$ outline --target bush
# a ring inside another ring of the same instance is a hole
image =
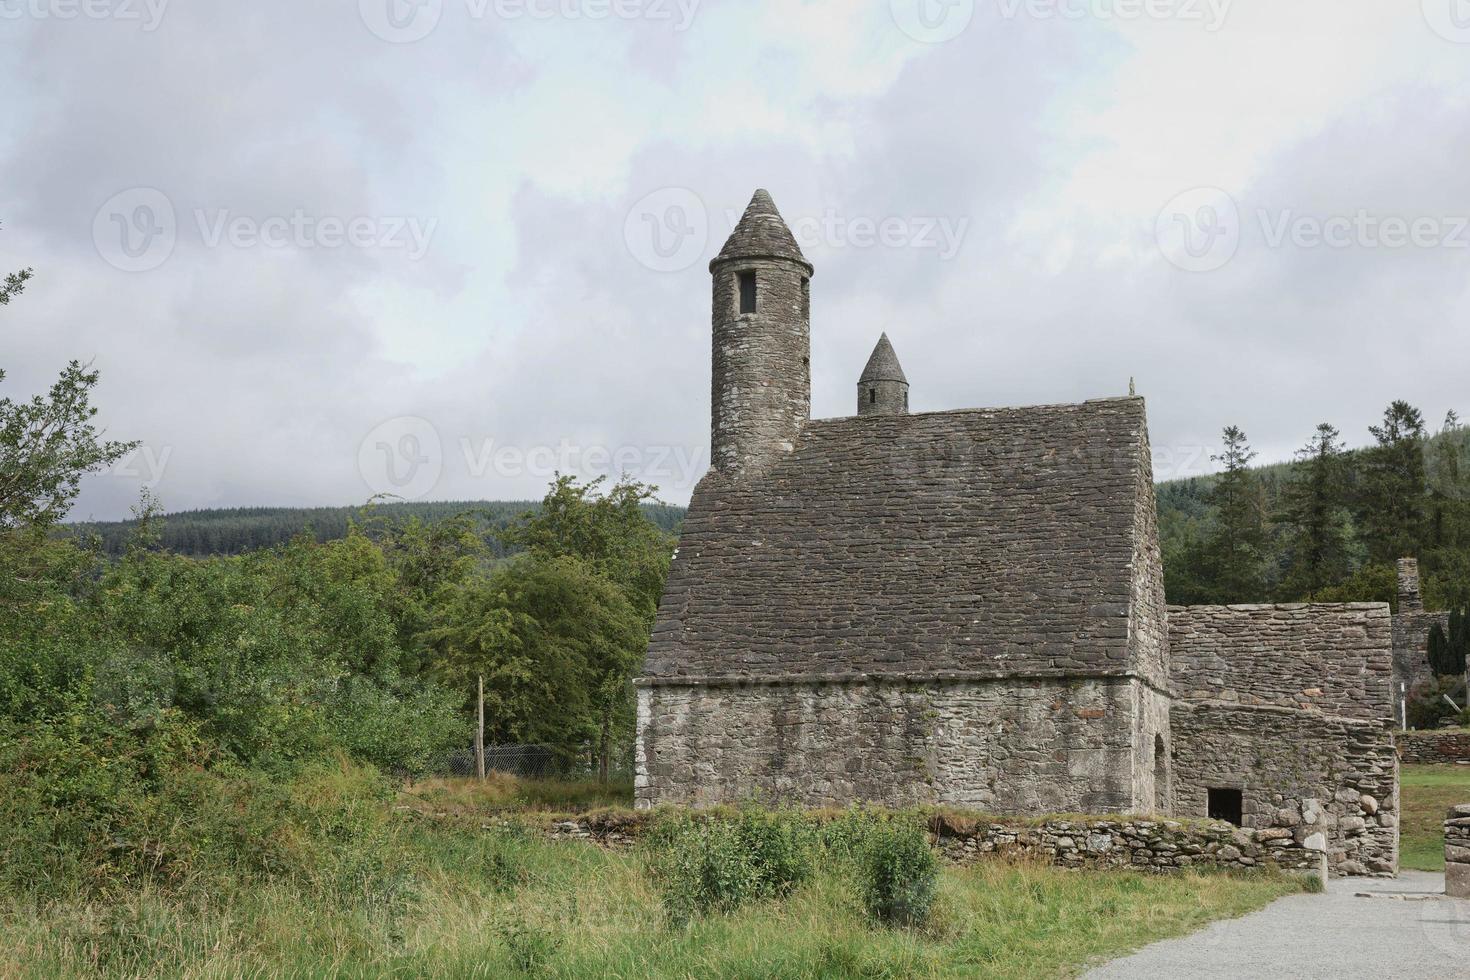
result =
[[[865,906],[870,915],[887,925],[921,926],[928,918],[934,904],[938,874],[938,861],[922,828],[907,820],[873,824],[862,844],[858,864]]]
[[[1446,694],[1464,707],[1464,680],[1456,677],[1441,677],[1418,683],[1410,693],[1407,706],[1407,720],[1410,727],[1416,729],[1435,729],[1441,727],[1444,720],[1460,717],[1445,699]]]
[[[810,821],[796,812],[746,810],[732,817],[716,815],[682,816],[663,821],[650,836],[654,872],[670,921],[681,926],[697,916],[734,911],[748,901],[785,896],[811,875],[815,867],[816,832]]]

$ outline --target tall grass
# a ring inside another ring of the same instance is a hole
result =
[[[1243,914],[1299,886],[1283,877],[1186,874],[1168,877],[1126,873],[1076,873],[1035,865],[997,862],[941,870],[933,914],[923,929],[875,928],[857,879],[832,867],[818,867],[785,894],[671,927],[641,851],[615,852],[580,843],[554,843],[514,826],[478,832],[452,822],[400,816],[388,847],[412,875],[391,901],[321,886],[311,880],[247,881],[186,895],[144,887],[102,900],[9,905],[0,921],[0,976],[226,977],[329,976],[779,977],[950,976],[1056,977],[1074,973],[1091,960],[1184,932],[1215,918]]]

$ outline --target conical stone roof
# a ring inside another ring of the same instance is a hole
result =
[[[711,263],[712,270],[716,264],[734,259],[755,258],[776,258],[794,260],[804,265],[810,275],[813,267],[805,258],[794,236],[780,215],[769,193],[763,189],[758,189],[719,254]]]
[[[894,350],[885,332],[880,337],[859,379],[859,383],[878,381],[891,381],[908,383]]]

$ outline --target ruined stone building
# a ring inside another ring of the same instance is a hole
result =
[[[811,805],[936,803],[1011,813],[1073,812],[1214,815],[1320,842],[1340,871],[1386,873],[1396,864],[1397,765],[1388,729],[1392,639],[1387,605],[1166,609],[1144,400],[1130,396],[1059,405],[909,413],[909,384],[892,345],[882,336],[857,383],[855,416],[810,419],[810,265],[766,192],[759,190],[710,268],[713,279],[712,468],[693,493],[638,687],[637,802],[705,805],[757,799]]]
[[[1428,658],[1429,636],[1434,626],[1448,627],[1448,612],[1426,612],[1421,594],[1418,560],[1404,557],[1397,562],[1397,589],[1398,609],[1393,618],[1393,680],[1392,691],[1395,707],[1394,718],[1399,718],[1400,700],[1410,696],[1435,679]]]

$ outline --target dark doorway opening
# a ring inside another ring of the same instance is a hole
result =
[[[1242,826],[1243,810],[1242,791],[1238,789],[1210,788],[1208,792],[1208,816],[1212,819],[1224,820],[1237,826]]]

